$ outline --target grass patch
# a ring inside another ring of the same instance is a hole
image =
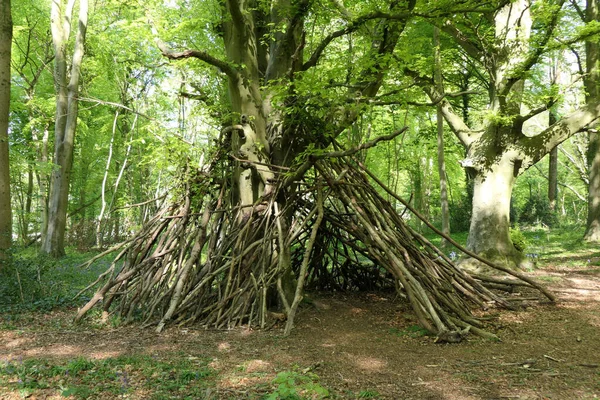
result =
[[[600,267],[600,251],[597,245],[584,242],[583,237],[585,228],[580,226],[549,229],[536,227],[520,227],[519,234],[522,240],[520,244],[524,246],[523,252],[531,259],[538,268],[557,264],[567,267]],[[452,238],[460,244],[466,246],[468,232],[451,233]],[[445,253],[452,259],[458,259],[462,254],[458,249],[448,248]],[[441,246],[441,238],[435,234],[430,233],[425,235],[435,246]]]
[[[417,338],[430,335],[430,332],[423,328],[418,325],[412,325],[402,329],[392,328],[388,331],[392,334],[399,337],[406,337]]]
[[[82,296],[75,303],[72,299],[77,293],[95,280],[99,274],[105,271],[112,260],[112,256],[108,255],[87,269],[77,267],[95,255],[94,253],[79,253],[71,249],[67,249],[67,255],[59,260],[39,254],[37,249],[31,248],[20,249],[12,248],[10,264],[0,271],[0,306],[4,313],[19,313],[33,311],[47,312],[57,308],[78,306],[87,301],[88,297]]]
[[[177,398],[202,398],[212,385],[213,370],[209,368],[207,361],[194,358],[171,358],[167,361],[158,360],[149,356],[124,356],[100,360],[94,360],[81,357],[61,362],[42,359],[14,360],[0,365],[0,385],[14,392],[30,395],[42,390],[47,390],[63,396],[72,396],[77,399],[100,398],[108,398],[135,393],[145,393],[144,398],[156,399]]]
[[[380,397],[380,394],[375,390],[362,390],[357,394],[357,398],[360,399],[376,399]]]

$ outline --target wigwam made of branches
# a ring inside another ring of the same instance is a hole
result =
[[[105,313],[115,313],[126,321],[141,321],[144,326],[155,326],[159,332],[168,324],[192,324],[221,329],[245,325],[268,327],[272,309],[279,308],[287,318],[285,333],[290,334],[308,276],[327,280],[327,271],[364,271],[366,265],[373,267],[372,277],[380,277],[382,269],[392,277],[396,288],[409,302],[421,325],[442,341],[459,342],[468,332],[496,339],[472,313],[473,307],[488,308],[494,306],[512,308],[512,304],[481,280],[458,268],[446,255],[408,225],[394,207],[377,191],[376,186],[410,207],[353,158],[355,149],[312,156],[296,169],[280,174],[274,191],[264,196],[249,209],[232,206],[231,195],[230,160],[226,154],[219,153],[200,171],[187,170],[178,194],[165,206],[133,237],[121,245],[112,264],[87,290],[96,287],[97,291],[75,317],[79,321],[93,306],[101,306]],[[487,263],[493,267],[519,279],[500,281],[501,288],[513,284],[535,287],[552,301],[554,297],[535,282],[521,274]],[[452,242],[472,257],[478,257]]]

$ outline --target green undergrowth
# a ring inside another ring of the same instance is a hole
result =
[[[40,255],[35,248],[13,248],[11,254],[11,259],[7,266],[0,271],[0,308],[5,313],[15,313],[31,311],[49,311],[56,308],[77,306],[86,301],[89,294],[80,297],[77,301],[73,301],[73,297],[81,290],[94,281],[100,273],[104,272],[110,263],[111,254],[93,264],[91,268],[82,268],[78,266],[93,257],[94,253],[79,253],[69,248],[66,257],[58,259]]]
[[[208,361],[192,357],[184,358],[172,358],[167,361],[159,360],[147,355],[126,356],[96,360],[81,357],[65,361],[57,361],[42,359],[12,360],[0,364],[0,386],[26,397],[43,393],[63,396],[77,399],[126,398],[130,395],[140,398],[158,399],[181,398],[202,398],[212,389],[214,372],[208,365]]]
[[[218,372],[209,366],[210,360],[184,355],[169,355],[167,359],[144,355],[129,355],[98,360],[81,357],[68,360],[58,360],[38,358],[30,359],[12,359],[8,361],[0,362],[0,398],[2,393],[10,393],[17,394],[24,398],[61,396],[77,399],[109,399],[118,398],[151,399],[217,399],[230,392],[225,388],[220,390],[216,385],[220,378]],[[292,400],[338,398],[319,382],[320,378],[314,373],[300,370],[297,366],[279,373],[268,383],[245,388],[240,394],[241,398],[272,400]],[[357,398],[377,398],[376,392],[363,391]]]
[[[597,244],[590,244],[583,241],[584,228],[579,226],[563,227],[551,229],[537,226],[522,226],[511,229],[511,237],[526,256],[531,259],[536,267],[554,266],[558,265],[564,267],[600,267],[600,249]],[[468,232],[451,233],[451,237],[461,245],[466,246]],[[462,252],[450,245],[445,251],[450,258],[457,259],[462,256]],[[431,233],[425,235],[435,246],[441,246],[441,238],[435,234]]]
[[[266,400],[290,400],[313,399],[323,399],[329,397],[329,390],[324,387],[320,384],[318,375],[310,372],[304,373],[298,371],[292,370],[278,373],[271,383],[275,388],[263,398]]]

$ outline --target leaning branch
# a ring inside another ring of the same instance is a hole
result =
[[[444,98],[448,95],[444,93],[439,93],[433,84],[425,85],[421,85],[423,90],[432,101],[433,105],[439,105],[440,109],[445,120],[462,144],[467,147],[475,141],[476,137],[474,133],[466,124],[460,116],[455,113],[450,103]]]
[[[215,67],[229,77],[234,79],[238,77],[238,71],[230,64],[211,55],[206,52],[197,50],[192,50],[190,49],[178,52],[172,50],[165,42],[160,39],[158,32],[151,18],[147,13],[148,22],[151,28],[155,43],[158,48],[165,57],[172,60],[176,60],[190,58],[195,58],[203,61]]]
[[[559,149],[568,160],[574,165],[576,169],[580,179],[585,185],[589,185],[589,174],[590,176],[589,170],[584,160],[586,160],[586,155],[582,148],[576,143],[576,148],[579,154],[580,159],[582,160],[581,162],[576,159],[575,156],[570,153],[561,146]],[[573,169],[567,168],[571,171]]]
[[[328,158],[336,158],[350,156],[355,154],[360,151],[376,146],[379,142],[384,141],[388,141],[392,140],[404,132],[409,128],[405,126],[399,130],[396,131],[388,135],[380,136],[370,141],[364,143],[354,148],[343,151],[339,151],[331,152],[315,156],[319,159]]]
[[[571,136],[591,126],[600,120],[600,102],[596,102],[587,104],[566,116],[539,134],[531,137],[522,135],[518,143],[526,155],[524,161],[523,170],[529,168],[555,147]]]
[[[516,118],[517,122],[517,123],[521,124],[530,119],[545,111],[549,110],[552,106],[556,104],[557,100],[556,98],[553,98],[550,102],[530,111],[529,113],[525,115],[521,115]]]
[[[157,40],[157,45],[163,55],[164,56],[172,60],[176,60],[188,58],[196,58],[205,62],[217,68],[231,78],[236,78],[238,74],[237,70],[228,63],[213,56],[205,52],[201,51],[188,49],[180,52],[176,52],[169,49],[164,42]]]
[[[356,31],[366,23],[371,20],[376,19],[405,20],[410,16],[410,13],[396,14],[393,15],[377,11],[360,17],[351,22],[344,28],[333,32],[326,36],[317,47],[307,62],[304,63],[301,70],[305,71],[312,67],[316,66],[322,54],[328,45],[335,39],[342,36]]]
[[[452,24],[450,20],[447,20],[443,23],[439,27],[442,31],[452,37],[457,44],[468,54],[473,58],[478,60],[484,55],[484,51],[478,43],[474,41],[467,35],[460,30]]]
[[[392,100],[388,101],[384,100],[372,100],[368,101],[368,104],[373,105],[389,105],[396,104],[409,105],[419,107],[427,107],[436,106],[446,98],[453,98],[471,94],[481,94],[481,92],[476,90],[467,90],[465,91],[456,92],[450,93],[445,93],[441,94],[430,102],[426,103],[421,102]],[[351,100],[347,100],[350,102]]]

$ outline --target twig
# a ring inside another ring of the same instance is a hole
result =
[[[557,362],[563,362],[564,360],[557,359],[552,357],[548,355],[545,355],[544,353],[543,357],[550,360]]]

